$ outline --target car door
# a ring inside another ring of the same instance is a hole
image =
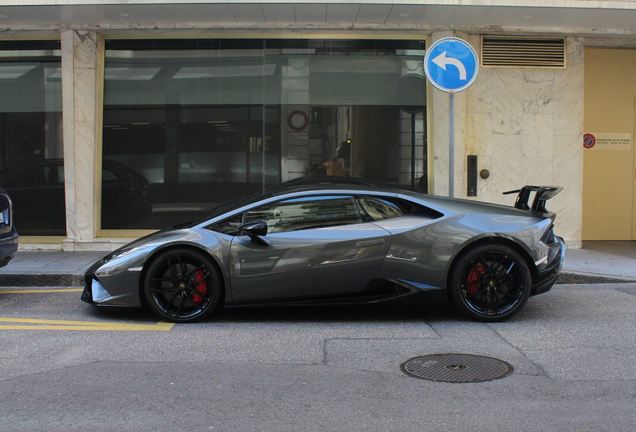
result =
[[[339,195],[323,195],[289,199],[259,207],[245,213],[243,222],[262,220],[268,223],[267,238],[271,244],[267,245],[254,241],[245,235],[236,235],[231,246],[231,283],[233,299],[237,301],[254,301],[316,298],[352,294],[361,291],[373,277],[382,263],[390,245],[391,237],[389,232],[370,222],[364,222],[354,197]]]

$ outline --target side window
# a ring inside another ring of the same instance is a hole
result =
[[[299,198],[287,200],[257,208],[246,213],[246,222],[262,220],[268,223],[268,233],[284,232],[323,227],[361,223],[362,219],[354,198],[350,196],[318,196],[314,197]]]
[[[359,198],[358,201],[362,210],[371,220],[376,221],[393,218],[404,215],[405,213],[400,207],[393,203],[384,199],[363,197],[365,198]]]
[[[119,181],[119,179],[116,174],[109,170],[110,169],[103,168],[102,171],[102,181],[105,182],[114,182]]]
[[[230,218],[214,224],[213,226],[208,227],[208,228],[218,232],[232,236],[240,235],[238,228],[242,223],[243,213],[241,213]]]

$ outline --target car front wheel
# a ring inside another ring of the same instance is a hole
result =
[[[470,318],[486,322],[492,322],[505,320],[513,316],[523,308],[529,296],[531,289],[531,276],[528,266],[524,260],[516,251],[506,246],[489,244],[480,246],[470,250],[461,257],[453,268],[450,288],[452,297],[459,310]]]
[[[174,322],[190,322],[201,319],[211,314],[218,304],[221,296],[221,287],[219,275],[214,265],[206,255],[197,251],[186,249],[171,249],[160,254],[151,264],[146,274],[144,287],[147,301],[152,310],[162,318]]]

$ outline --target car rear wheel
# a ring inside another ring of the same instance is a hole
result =
[[[470,250],[460,258],[454,268],[451,280],[451,294],[455,303],[462,313],[473,319],[486,322],[492,322],[505,320],[513,316],[523,308],[529,296],[531,289],[531,275],[527,264],[517,252],[507,246],[490,244],[479,246]]]
[[[221,297],[221,290],[220,277],[215,267],[208,257],[203,253],[188,249],[171,249],[157,256],[148,269],[145,280],[145,294],[149,305],[154,312],[164,319],[174,322],[189,322],[201,319],[212,313],[218,304]]]

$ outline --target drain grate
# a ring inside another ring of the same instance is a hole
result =
[[[418,378],[439,382],[464,383],[484,382],[499,379],[509,375],[513,372],[513,367],[507,362],[490,357],[467,354],[433,354],[431,355],[421,356],[410,359],[401,365],[401,369],[406,374]]]

